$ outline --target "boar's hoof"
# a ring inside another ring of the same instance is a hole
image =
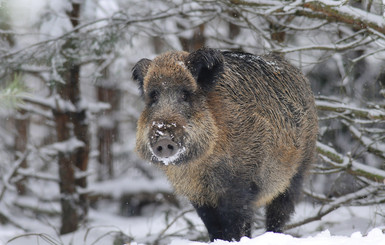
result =
[[[172,141],[170,137],[162,137],[164,138],[160,138],[152,147],[153,152],[157,158],[169,158],[173,156],[177,153],[178,149],[178,145],[174,142]]]

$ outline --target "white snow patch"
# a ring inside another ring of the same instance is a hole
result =
[[[164,129],[174,127],[176,127],[176,123],[169,123],[157,122],[153,121],[152,123],[152,127],[155,127],[159,129]]]
[[[265,61],[265,63],[272,67],[276,70],[281,70],[281,67],[279,66],[278,65],[275,61]]]
[[[53,145],[50,145],[51,148],[59,152],[66,153],[70,153],[77,149],[77,148],[84,147],[84,142],[83,142],[79,140],[75,137],[73,137],[69,139],[68,140],[52,144]]]
[[[230,56],[236,58],[244,60],[247,62],[255,62],[259,61],[264,63],[276,70],[281,70],[281,67],[274,61],[269,61],[264,59],[259,56],[250,54],[236,53],[229,53]]]
[[[176,64],[182,67],[183,69],[187,69],[187,67],[186,67],[184,62],[183,61],[179,61],[175,63],[178,63]]]
[[[153,180],[150,180],[143,178],[130,177],[132,178],[121,178],[104,182],[96,182],[91,184],[89,188],[95,194],[99,193],[105,195],[110,195],[116,199],[120,198],[124,194],[135,194],[145,192],[171,192],[172,188],[167,180],[163,178],[157,178]]]
[[[268,232],[257,237],[251,239],[246,237],[241,238],[240,242],[231,242],[219,240],[209,243],[212,245],[225,245],[229,244],[248,245],[322,245],[340,245],[344,244],[348,245],[381,245],[385,244],[385,235],[379,228],[375,228],[369,232],[367,236],[362,236],[361,232],[356,232],[350,236],[335,236],[331,235],[329,231],[326,230],[312,237],[301,238],[297,238],[290,235]],[[174,239],[171,243],[171,245],[202,245],[208,243],[197,242],[193,242],[181,239]]]
[[[259,56],[250,54],[236,53],[229,53],[230,56],[236,58],[242,59],[249,62],[261,61],[265,61]]]

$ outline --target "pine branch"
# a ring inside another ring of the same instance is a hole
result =
[[[22,98],[21,97],[25,95],[27,91],[27,89],[24,85],[21,80],[22,80],[20,75],[15,74],[13,79],[11,83],[10,83],[4,88],[0,90],[0,107],[11,108],[16,108],[20,106],[23,102]]]

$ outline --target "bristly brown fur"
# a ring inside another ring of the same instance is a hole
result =
[[[134,68],[134,78],[138,81],[147,105],[138,122],[137,141],[137,150],[140,156],[160,166],[164,171],[178,194],[186,196],[194,205],[208,228],[211,239],[237,239],[250,233],[250,228],[233,228],[234,232],[225,233],[226,219],[216,224],[214,212],[224,213],[223,217],[244,217],[238,226],[249,227],[253,206],[269,205],[267,224],[269,230],[280,231],[294,208],[294,203],[299,192],[303,177],[314,159],[317,130],[317,117],[313,95],[308,82],[301,72],[277,55],[257,56],[245,53],[223,52],[212,49],[202,49],[190,54],[183,52],[168,52],[152,60],[141,60]],[[172,140],[176,142],[185,150],[173,164],[165,165],[151,153],[150,147],[157,137],[165,133],[172,135]],[[287,201],[290,205],[280,219],[274,209],[281,206]],[[154,122],[161,122],[165,125],[175,125],[175,129],[158,128],[153,130]],[[229,211],[228,209],[243,209],[245,206],[247,211]]]

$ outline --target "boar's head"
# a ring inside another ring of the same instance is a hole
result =
[[[145,59],[140,60],[133,68],[133,79],[138,82],[141,93],[145,103],[145,108],[138,121],[136,149],[141,157],[153,163],[170,164],[180,164],[202,159],[212,152],[217,138],[217,127],[211,111],[208,99],[224,69],[224,58],[219,51],[211,49],[201,49],[192,53],[180,52],[169,52],[159,56],[153,60]]]

